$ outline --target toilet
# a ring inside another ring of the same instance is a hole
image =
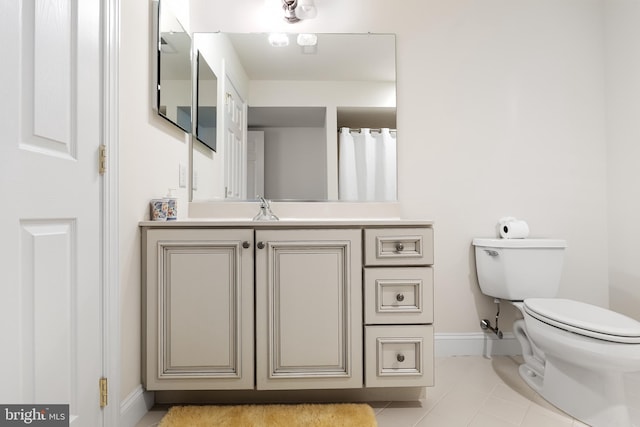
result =
[[[640,322],[618,313],[585,303],[566,299],[555,298],[559,287],[566,241],[556,239],[507,239],[475,238],[473,242],[478,280],[482,293],[497,299],[509,301],[520,310],[524,318],[516,321],[513,328],[514,334],[522,346],[524,363],[519,367],[519,373],[526,383],[548,401],[577,419],[593,427],[640,427],[630,408],[624,381],[626,375],[640,373]]]

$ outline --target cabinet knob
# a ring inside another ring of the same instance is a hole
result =
[[[403,362],[405,360],[405,356],[402,354],[397,354],[397,358],[396,356],[398,362]]]
[[[250,247],[250,243],[248,241],[244,241],[242,244],[242,247],[246,249]]]
[[[396,245],[396,251],[399,252],[403,251],[404,247],[403,243],[399,242]]]
[[[265,246],[264,242],[261,241],[257,243],[257,248],[259,249],[263,249]]]
[[[403,294],[402,293],[398,293],[396,296],[396,300],[399,302],[405,301],[404,300],[405,298]]]

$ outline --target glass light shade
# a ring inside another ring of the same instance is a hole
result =
[[[317,36],[316,34],[306,33],[302,33],[297,35],[297,44],[300,46],[315,46],[317,43]]]
[[[272,46],[277,47],[281,47],[288,46],[289,44],[289,39],[287,34],[283,33],[271,33],[268,37],[269,42]]]

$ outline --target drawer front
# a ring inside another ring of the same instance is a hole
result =
[[[364,307],[366,324],[408,324],[433,323],[433,272],[431,267],[394,267],[392,268],[365,268],[364,277]]]
[[[413,325],[411,326],[365,326],[365,387],[373,387],[433,386],[433,327],[429,325]]]
[[[429,265],[433,264],[433,228],[397,228],[393,229],[365,229],[365,264],[368,266],[379,265]]]

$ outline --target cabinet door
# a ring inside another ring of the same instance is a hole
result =
[[[251,389],[254,383],[253,356],[253,230],[151,229],[146,234],[146,348],[145,386],[148,390],[231,389]]]
[[[362,258],[360,230],[257,230],[256,235],[256,378],[258,389],[295,389],[350,388],[362,387],[363,380],[362,361],[362,305],[361,272]]]

